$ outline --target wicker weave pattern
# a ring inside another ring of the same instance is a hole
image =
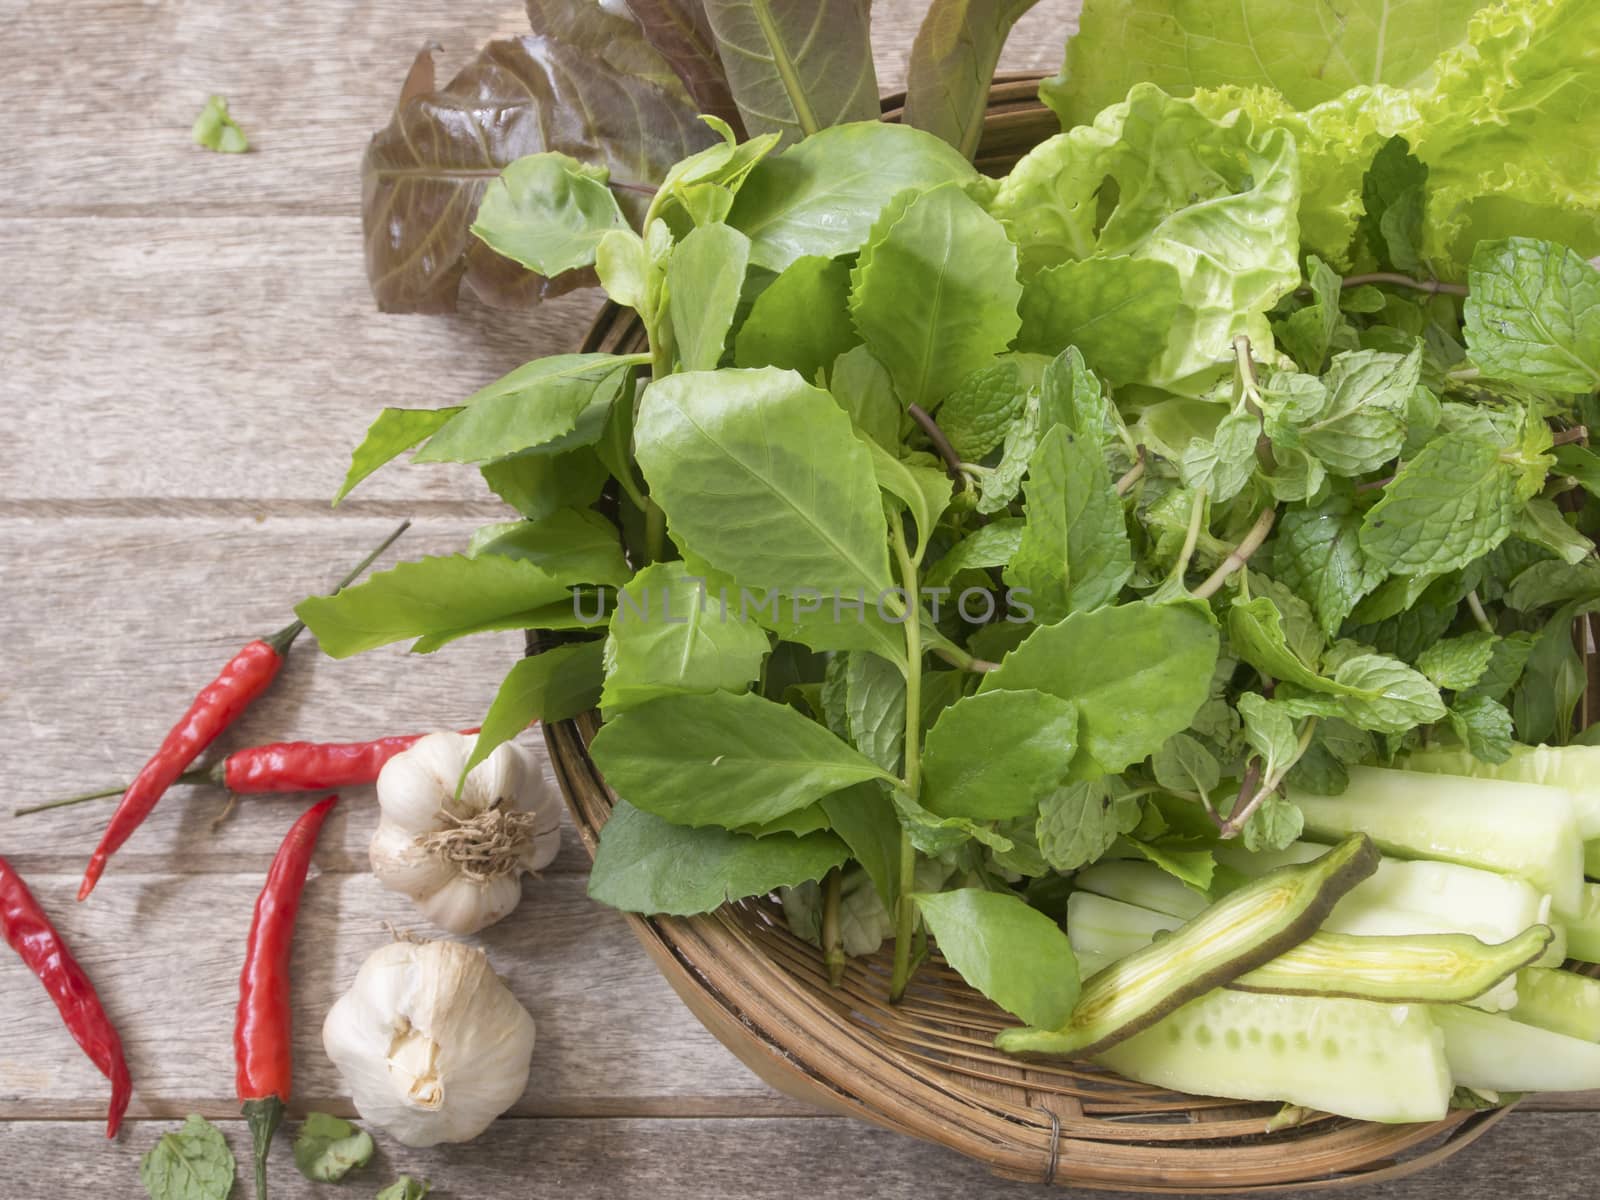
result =
[[[968,987],[937,958],[919,970],[902,1004],[888,1004],[888,952],[849,962],[841,988],[830,988],[820,950],[790,935],[775,904],[748,900],[695,919],[627,917],[632,930],[680,997],[716,1037],[771,1086],[800,1100],[956,1149],[1005,1177],[1071,1186],[1189,1195],[1285,1188],[1331,1188],[1396,1178],[1428,1167],[1475,1139],[1508,1111],[1456,1112],[1434,1125],[1388,1126],[1318,1115],[1287,1131],[1265,1132],[1278,1106],[1199,1098],[1137,1084],[1085,1064],[1025,1063],[994,1050],[993,1035],[1014,1021]],[[545,735],[577,828],[591,854],[615,800],[587,753],[599,719],[590,715],[545,727]],[[1036,99],[1037,77],[1013,77],[996,82],[977,164],[989,173],[1004,173],[1028,148],[1056,131],[1055,119]],[[643,330],[630,314],[608,304],[582,347],[586,351],[634,352],[643,347]],[[900,97],[885,100],[885,120],[899,119]]]

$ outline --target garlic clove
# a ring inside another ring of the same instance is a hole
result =
[[[429,895],[415,898],[419,912],[432,923],[448,932],[465,935],[477,932],[498,921],[514,910],[521,899],[521,878],[517,872],[486,880],[476,880],[457,875]]]
[[[425,848],[416,835],[398,825],[385,821],[378,826],[369,847],[369,858],[373,874],[388,889],[401,892],[417,901],[431,896],[460,876],[451,863]]]
[[[391,758],[381,769],[376,784],[384,819],[415,833],[425,833],[436,828],[442,805],[452,800],[461,768],[471,751],[473,739],[455,733],[443,732],[428,735],[407,750]]]

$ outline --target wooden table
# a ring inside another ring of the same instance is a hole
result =
[[[378,475],[335,513],[328,508],[352,448],[380,406],[449,404],[524,360],[573,346],[597,302],[581,294],[527,315],[467,306],[455,317],[381,317],[369,302],[361,266],[358,165],[365,138],[383,122],[414,50],[431,37],[445,43],[442,78],[487,37],[524,28],[518,5],[440,0],[238,6],[209,0],[0,0],[7,55],[0,137],[0,555],[0,709],[9,807],[128,776],[201,683],[249,636],[282,626],[297,598],[326,586],[403,515],[415,519],[403,553],[447,552],[504,511],[466,469],[404,467]],[[284,1135],[272,1160],[275,1196],[370,1195],[401,1171],[429,1178],[444,1197],[934,1197],[1032,1195],[947,1152],[807,1109],[767,1089],[699,1027],[652,969],[618,917],[585,898],[586,857],[570,835],[558,860],[482,943],[540,1028],[532,1079],[523,1100],[477,1144],[419,1152],[379,1138],[379,1159],[340,1194],[311,1187],[295,1172]],[[90,904],[71,899],[108,804],[0,824],[0,850],[29,878],[98,985],[125,1038],[137,1088],[127,1129],[116,1144],[102,1138],[106,1085],[72,1043],[36,983],[8,953],[0,956],[0,1195],[137,1195],[137,1159],[175,1119],[196,1111],[220,1122],[241,1159],[249,1145],[232,1093],[231,1025],[244,936],[266,864],[301,802],[247,801],[215,832],[219,792],[178,788],[118,857]],[[303,643],[273,693],[229,739],[232,746],[290,737],[347,738],[473,723],[484,711],[519,639],[480,636],[433,657],[404,660],[399,649],[334,664]],[[392,923],[420,928],[408,904],[368,875],[365,848],[374,823],[371,791],[354,792],[330,821],[302,912],[296,960],[296,1109],[354,1114],[320,1042],[321,1017]],[[1585,1169],[1600,1166],[1592,1096],[1519,1113],[1443,1169],[1387,1193],[1465,1197],[1577,1194]],[[1077,2],[1046,0],[1019,26],[1006,66],[1053,69]],[[207,154],[189,144],[188,125],[211,90],[228,96],[256,151],[240,158]],[[917,2],[879,0],[876,19],[882,84],[899,86]]]

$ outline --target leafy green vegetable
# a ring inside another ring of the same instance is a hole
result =
[[[564,720],[594,708],[601,699],[602,643],[592,641],[553,647],[518,660],[505,677],[481,725],[472,753],[462,768],[462,779],[496,748],[519,734],[535,721],[550,722]]]
[[[235,1183],[235,1160],[221,1132],[202,1117],[192,1114],[180,1129],[163,1135],[153,1148],[140,1161],[140,1179],[152,1200],[227,1200]]]
[[[976,152],[988,106],[990,84],[1011,26],[1038,0],[1003,0],[999,4],[977,0],[933,0],[913,43],[909,65],[904,120],[908,124],[941,137],[971,159]]]
[[[1091,366],[1115,384],[1143,380],[1155,371],[1166,344],[1151,334],[1172,324],[1183,304],[1181,275],[1170,263],[1122,257],[1081,259],[1043,268],[1026,283],[1021,302],[1019,346],[1036,351],[1066,344],[1082,348]]]
[[[425,1181],[419,1181],[408,1175],[401,1175],[397,1181],[381,1191],[375,1200],[424,1200],[431,1190],[430,1184]]]
[[[701,695],[686,694],[655,700],[618,715],[595,737],[590,750],[611,786],[638,808],[680,824],[738,826],[772,821],[852,784],[889,776],[882,769],[791,708],[754,696],[720,692]]]
[[[871,53],[868,0],[705,0],[704,4],[733,95],[747,127],[754,133],[774,132],[790,143],[832,125],[876,119],[879,114],[878,89]]]
[[[997,821],[1031,814],[1042,797],[1064,782],[1076,747],[1078,712],[1073,703],[1032,689],[988,692],[963,699],[945,709],[928,734],[923,766],[925,807],[937,815]]]
[[[848,313],[850,268],[844,261],[807,255],[794,261],[759,295],[739,330],[734,359],[738,367],[773,366],[796,371],[804,380],[815,381],[833,367],[834,361],[860,341]]]
[[[945,958],[967,982],[1003,1008],[1032,1025],[1052,1028],[1065,1021],[1078,997],[1078,965],[1065,933],[1050,919],[1014,895],[964,888],[935,894],[919,893],[914,896],[917,907]]]
[[[607,185],[609,173],[605,168],[591,167],[558,151],[525,156],[509,164],[485,192],[470,231],[498,253],[548,277],[594,264],[597,245],[609,231],[628,228],[627,221]]]
[[[1495,548],[1510,534],[1516,509],[1516,480],[1514,470],[1503,461],[1500,447],[1471,433],[1454,433],[1433,440],[1386,488],[1382,499],[1365,513],[1359,535],[1360,552],[1382,569],[1405,575],[1437,575],[1464,566]]]
[[[293,1151],[297,1169],[308,1179],[320,1182],[339,1182],[351,1171],[368,1164],[375,1150],[374,1142],[369,1134],[347,1121],[321,1113],[310,1113],[302,1124],[294,1144]]]
[[[192,128],[192,137],[195,144],[211,150],[223,153],[245,153],[249,148],[248,141],[242,129],[230,114],[226,97],[214,94],[209,96],[201,112],[197,117]]]
[[[1465,305],[1465,333],[1474,362],[1490,377],[1512,383],[1558,391],[1585,392],[1600,388],[1600,272],[1580,255],[1564,247],[1523,237],[1478,244],[1470,276],[1471,293]]]
[[[1119,792],[1113,779],[1096,779],[1070,785],[1051,794],[1041,803],[1037,825],[1038,845],[1048,864],[1058,871],[1071,871],[1094,861],[1107,851],[1120,835],[1131,831],[1139,824],[1141,815],[1137,801]]]
[[[674,340],[684,370],[713,370],[722,358],[725,343],[736,312],[750,246],[747,237],[725,225],[711,224],[695,228],[674,249],[668,264],[666,279]]]
[[[822,831],[799,837],[783,833],[757,838],[713,827],[689,828],[663,820],[620,801],[603,828],[588,885],[589,896],[620,910],[647,914],[686,915],[711,911],[726,902],[819,878],[845,861],[849,853],[842,841]]]
[[[1016,279],[1016,251],[1001,226],[958,186],[949,184],[891,203],[871,233],[852,276],[851,315],[866,344],[888,372],[903,403],[932,407],[957,381],[1004,352],[1017,330],[1016,306],[1022,290]]]
[[[552,575],[619,587],[630,575],[616,528],[597,512],[581,509],[561,509],[538,521],[514,521],[483,527],[475,532],[468,552],[473,556],[496,555],[531,562]]]
[[[357,485],[390,461],[426,440],[461,410],[456,408],[414,410],[408,409],[384,408],[373,422],[360,446],[354,451],[348,473],[333,501],[335,507]]]

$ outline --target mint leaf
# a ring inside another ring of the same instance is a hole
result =
[[[321,1182],[339,1182],[352,1170],[362,1167],[370,1161],[375,1149],[371,1136],[348,1121],[320,1113],[310,1113],[301,1125],[292,1150],[297,1169],[308,1179]]]
[[[1378,469],[1398,456],[1406,435],[1408,405],[1420,379],[1422,352],[1420,346],[1405,356],[1368,350],[1356,351],[1337,355],[1323,381],[1329,392],[1328,404],[1315,418],[1296,429],[1299,444],[1337,475],[1356,476]]]
[[[1072,703],[1036,690],[986,692],[963,699],[946,708],[928,733],[923,759],[923,805],[934,814],[985,820],[1002,820],[1031,814],[1041,797],[1064,782],[1076,748],[1078,712]]]
[[[552,722],[568,719],[595,708],[601,699],[602,642],[592,641],[553,647],[518,660],[506,675],[484,718],[473,749],[462,769],[462,779],[498,746],[516,737],[535,721]]]
[[[941,516],[953,500],[953,484],[947,472],[930,456],[914,451],[912,459],[898,458],[874,442],[864,439],[873,460],[874,472],[880,487],[897,501],[912,517],[919,536],[912,557],[919,562]]]
[[[1584,446],[1565,445],[1555,449],[1556,473],[1563,475],[1577,483],[1592,496],[1600,497],[1600,455]]]
[[[1239,696],[1237,706],[1242,718],[1245,739],[1262,759],[1262,778],[1279,777],[1298,755],[1298,735],[1288,706],[1247,691]]]
[[[963,570],[983,570],[1006,566],[1016,554],[1021,545],[1024,522],[1015,518],[1006,518],[994,521],[977,529],[949,549],[926,574],[924,582],[927,587],[940,587],[948,584]]]
[[[989,825],[958,816],[941,817],[924,808],[900,788],[894,788],[891,795],[901,825],[916,851],[931,857],[946,856],[972,840],[992,850],[1004,853],[1014,850],[1014,842]]]
[[[473,558],[457,555],[405,562],[330,596],[313,596],[301,602],[295,610],[330,657],[343,658],[410,637],[448,640],[489,629],[536,627],[544,623],[538,619],[552,605],[565,605],[567,624],[574,624],[568,582],[528,562],[492,555]]]
[[[1428,167],[1411,154],[1405,138],[1394,137],[1387,142],[1374,158],[1363,180],[1363,213],[1358,228],[1358,236],[1374,259],[1385,268],[1408,273],[1422,271],[1423,218]]]
[[[248,141],[241,128],[229,113],[227,100],[223,96],[214,94],[209,96],[201,112],[196,118],[191,131],[193,141],[198,145],[217,152],[234,154],[246,152],[249,148]]]
[[[1167,740],[1151,758],[1151,768],[1157,783],[1170,791],[1195,793],[1207,798],[1220,782],[1221,769],[1216,757],[1202,742],[1187,733],[1177,733]]]
[[[1118,779],[1100,778],[1070,785],[1052,793],[1041,802],[1036,830],[1040,851],[1051,866],[1058,871],[1075,870],[1100,858],[1120,835],[1130,832],[1139,824],[1141,812],[1138,800],[1125,794]]]
[[[233,1190],[235,1179],[235,1160],[221,1132],[201,1116],[191,1115],[179,1130],[165,1134],[140,1161],[140,1179],[152,1200],[226,1200]]]
[[[1600,387],[1600,273],[1577,252],[1552,243],[1521,237],[1478,244],[1468,282],[1471,290],[1465,309],[1467,343],[1474,362],[1490,378],[1554,391],[1587,392]]]
[[[333,502],[335,506],[362,481],[401,454],[427,439],[460,411],[458,407],[438,409],[412,409],[384,408],[368,429],[363,441],[353,453],[350,468]]]
[[[724,903],[817,879],[847,860],[849,852],[839,839],[824,831],[799,837],[783,833],[758,838],[715,828],[687,828],[645,813],[624,800],[616,805],[601,832],[588,886],[589,897],[623,911],[680,916],[713,911]]]
[[[1479,682],[1494,656],[1498,638],[1490,633],[1477,631],[1457,637],[1440,640],[1432,644],[1416,659],[1416,667],[1442,689],[1459,690],[1470,688]]]
[[[774,366],[794,370],[810,383],[832,368],[836,359],[861,341],[848,315],[850,268],[845,261],[809,255],[795,260],[758,295],[735,340],[734,363],[740,367]]]
[[[1282,850],[1298,839],[1303,829],[1303,815],[1298,807],[1280,794],[1274,792],[1248,818],[1242,831],[1242,839],[1247,850],[1254,852]]]
[[[872,761],[891,775],[900,773],[906,725],[906,678],[896,665],[870,652],[852,651],[835,659],[844,663],[841,672],[844,723],[851,743]]]
[[[979,513],[990,514],[1003,511],[1011,504],[1020,491],[1032,457],[1039,443],[1042,432],[1040,400],[1030,393],[1025,399],[1021,414],[1006,432],[1001,457],[993,471],[981,481],[981,493],[976,506]]]
[[[1418,725],[1431,724],[1444,718],[1446,710],[1437,690],[1422,674],[1396,659],[1380,654],[1361,654],[1346,660],[1334,671],[1333,680],[1338,694],[1344,696],[1347,718],[1362,728],[1393,734],[1403,733]]]
[[[1336,493],[1314,508],[1290,507],[1280,520],[1274,544],[1273,565],[1283,582],[1311,604],[1323,633],[1332,637],[1350,614],[1356,603],[1382,580],[1383,570],[1369,561],[1360,544],[1361,516],[1352,509],[1349,499]]]
[[[866,344],[888,371],[903,403],[931,407],[958,382],[1005,350],[1018,330],[1016,307],[1022,291],[1016,279],[1016,250],[998,222],[952,183],[911,198],[908,203],[892,205],[875,226],[852,274],[851,315]]]
[[[536,447],[552,452],[598,441],[611,405],[623,387],[625,371],[636,363],[632,358],[607,354],[574,354],[547,357],[525,364],[471,396],[416,456],[416,462],[486,462]]]
[[[1176,268],[1164,262],[1119,257],[1073,260],[1041,270],[1025,283],[1020,308],[1021,327],[1016,340],[1020,349],[1052,354],[1065,345],[1079,348],[1091,368],[1115,385],[1143,379],[1156,369],[1182,301],[1181,280]]]
[[[1569,523],[1561,511],[1552,501],[1539,497],[1528,501],[1516,520],[1515,532],[1518,537],[1549,550],[1569,566],[1576,566],[1592,556],[1596,548],[1594,542]]]
[[[408,1175],[401,1175],[397,1181],[381,1191],[375,1200],[424,1200],[431,1190],[430,1184],[425,1181],[419,1181]]]
[[[1031,457],[1025,492],[1026,521],[1018,547],[1004,577],[1012,587],[1026,588],[1041,622],[1053,622],[1073,611],[1095,609],[1114,600],[1134,568],[1121,500],[1112,485],[1098,442],[1058,424],[1046,433]]]
[[[1078,966],[1066,933],[1050,918],[1011,893],[965,888],[936,894],[918,893],[912,898],[944,958],[969,985],[1029,1025],[1053,1029],[1065,1023],[1079,994]]]
[[[524,156],[507,165],[485,191],[470,231],[499,254],[548,277],[594,264],[597,246],[608,231],[630,228],[608,186],[610,171],[604,166],[587,164],[562,153],[552,151]]]
[[[1192,440],[1184,451],[1181,466],[1182,478],[1186,487],[1208,489],[1214,502],[1221,503],[1233,498],[1248,484],[1255,470],[1257,445],[1262,429],[1260,419],[1242,408],[1223,416],[1212,438]]]
[[[852,784],[891,776],[844,742],[791,708],[754,695],[717,692],[704,695],[686,694],[655,700],[624,712],[605,725],[592,742],[592,755],[612,788],[638,808],[679,824],[737,826],[772,821]]]
[[[1476,683],[1466,690],[1465,694],[1501,701],[1518,681],[1537,640],[1534,633],[1518,632],[1496,640],[1490,662]]]
[[[1186,728],[1208,696],[1220,639],[1208,613],[1198,604],[1153,605],[1138,603],[1073,614],[1059,623],[1038,628],[983,679],[979,694],[996,690],[1039,691],[1073,702],[1079,710],[1079,757],[1073,768],[1078,778],[1116,772],[1156,751],[1169,736]]]
[[[1042,356],[1026,354],[1005,355],[992,365],[980,368],[963,379],[942,401],[937,414],[941,428],[959,455],[966,461],[978,461],[1001,445],[1009,428],[1022,414],[1028,390],[1038,388],[1046,362]]]
[[[721,223],[697,226],[674,247],[667,262],[666,283],[668,312],[677,357],[684,371],[712,370],[720,363],[737,308],[750,250],[749,239],[739,231]]]
[[[1515,469],[1503,461],[1500,447],[1471,433],[1447,433],[1435,439],[1386,487],[1383,498],[1365,514],[1359,537],[1361,549],[1377,566],[1401,575],[1440,574],[1462,567],[1497,547],[1511,533],[1517,509],[1517,481]]]
[[[605,643],[605,680],[599,703],[608,718],[656,698],[684,693],[739,692],[758,676],[769,647],[768,635],[740,612],[737,592],[723,576],[699,574],[682,562],[653,564],[637,574],[616,597]]]
[[[1514,734],[1512,716],[1500,703],[1482,696],[1459,697],[1448,713],[1451,728],[1477,759],[1490,763],[1503,763],[1511,757]]]
[[[869,453],[829,394],[807,384],[792,372],[764,369],[675,374],[652,384],[644,393],[635,434],[638,461],[674,537],[744,587],[776,590],[787,595],[804,586],[829,597],[864,598],[869,607],[892,586],[878,488]]]
[[[1320,375],[1336,339],[1353,342],[1355,334],[1344,317],[1341,306],[1342,278],[1316,255],[1310,255],[1307,264],[1307,276],[1313,296],[1312,302],[1276,324],[1274,328],[1283,347],[1301,366],[1314,375]]]

